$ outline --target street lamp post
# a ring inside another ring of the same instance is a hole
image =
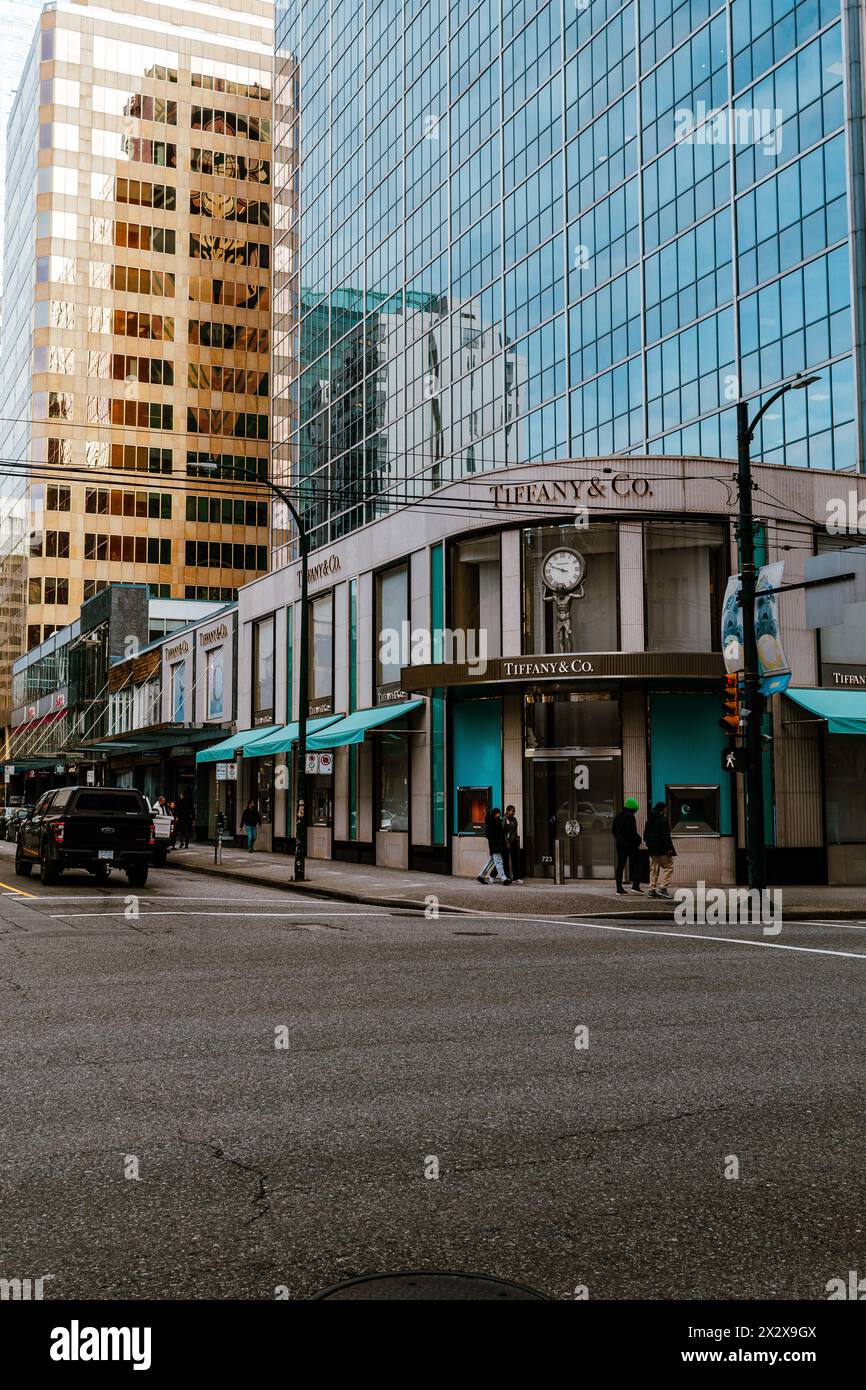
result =
[[[753,516],[750,447],[758,423],[769,408],[791,389],[803,389],[819,379],[816,375],[789,381],[770,396],[750,422],[748,401],[740,400],[737,405],[737,419],[740,563],[744,653],[743,702],[745,717],[745,740],[748,753],[746,773],[746,844],[749,889],[763,890],[766,886],[762,723],[765,701],[760,689],[760,675],[755,618],[755,603],[758,573],[755,561],[755,540]]]
[[[300,634],[298,741],[296,804],[296,825],[294,871],[294,881],[304,881],[307,843],[306,770],[306,747],[309,710],[308,593],[308,570],[309,536],[296,507],[282,488],[269,479],[257,479],[258,484],[264,486],[286,506],[297,528],[301,569],[301,611]],[[292,690],[287,691],[287,723],[291,723]],[[218,471],[219,463],[215,459],[205,466],[214,471]],[[255,670],[251,674],[251,714],[252,710],[252,696],[255,686]],[[291,748],[288,752],[291,767]]]
[[[309,537],[296,507],[282,489],[268,479],[267,486],[286,506],[295,524],[298,535],[301,570],[301,608],[300,631],[297,781],[295,798],[296,812],[296,825],[294,871],[294,881],[304,881],[307,845],[307,775],[306,771],[307,729],[309,709],[308,572]],[[292,690],[287,691],[287,722],[291,723]],[[289,764],[291,767],[291,749],[289,749]]]

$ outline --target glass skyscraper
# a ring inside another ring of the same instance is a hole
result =
[[[244,582],[267,569],[269,510],[265,494],[248,485],[267,477],[269,461],[270,230],[273,9],[265,0],[171,8],[144,0],[99,4],[58,2],[42,12],[12,109],[6,244],[6,307],[0,375],[0,447],[11,467],[0,491],[0,712],[8,707],[11,662],[75,618],[82,602],[113,581],[146,583],[156,597],[229,601]],[[214,479],[212,493],[199,480]]]
[[[862,471],[863,364],[855,348],[864,272],[862,92],[845,74],[860,72],[862,11],[837,0],[458,0],[281,0],[277,7],[275,333],[275,465],[278,475],[304,478],[314,546],[325,544],[390,507],[467,474],[531,461],[621,453],[733,456],[736,398],[756,395],[807,369],[822,379],[810,392],[794,392],[765,417],[753,453],[771,464]]]
[[[31,42],[42,0],[0,0],[0,93],[0,295],[2,295],[2,274],[4,223],[3,212],[7,150],[6,140],[7,124]],[[0,321],[2,321],[2,299],[0,299]]]

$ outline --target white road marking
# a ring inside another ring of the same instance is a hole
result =
[[[136,920],[140,920],[163,916],[227,917],[234,918],[306,918],[323,915],[345,917],[381,917],[383,912],[332,913],[328,911],[284,912],[232,912],[197,910],[173,910],[169,911],[151,911],[141,912]],[[50,914],[51,919],[67,919],[71,917],[107,918],[127,916],[126,912],[71,912]]]
[[[629,927],[579,921],[570,921],[546,917],[520,917],[509,913],[505,920],[518,920],[548,924],[587,928],[605,931],[653,936],[661,936],[712,942],[731,945],[736,944],[771,949],[866,960],[866,954],[862,953],[841,951],[823,948],[788,945],[772,941],[757,939],[728,938],[676,931],[652,930],[648,928]]]
[[[848,929],[861,930],[866,929],[866,922],[859,921],[855,922],[827,919],[804,919],[787,924],[790,926],[796,925],[801,926],[819,926],[836,927]]]
[[[69,902],[74,904],[93,901],[106,902],[119,901],[130,894],[126,892],[89,895],[68,893],[59,895],[37,895],[39,902]],[[158,895],[148,896],[140,892],[136,894],[142,904],[173,902],[212,902],[214,895]],[[240,900],[248,906],[255,905],[256,901],[244,897]],[[329,903],[328,899],[310,898],[313,903]],[[264,904],[273,905],[274,898],[261,900]]]

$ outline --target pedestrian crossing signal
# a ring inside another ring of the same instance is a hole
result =
[[[749,750],[741,746],[725,748],[722,753],[721,765],[723,770],[732,773],[744,773],[750,765]]]
[[[738,683],[738,676],[734,674],[727,674],[724,678],[723,701],[723,716],[719,723],[721,728],[731,735],[735,735],[739,732],[740,722]]]

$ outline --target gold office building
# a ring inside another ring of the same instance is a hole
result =
[[[0,484],[0,707],[8,710],[11,661],[75,617],[82,602],[110,582],[146,582],[153,596],[231,601],[239,587],[267,568],[268,510],[265,491],[253,485],[268,473],[272,5],[263,0],[167,5],[146,0],[93,4],[54,4],[42,13],[10,121],[0,438],[7,468]]]

